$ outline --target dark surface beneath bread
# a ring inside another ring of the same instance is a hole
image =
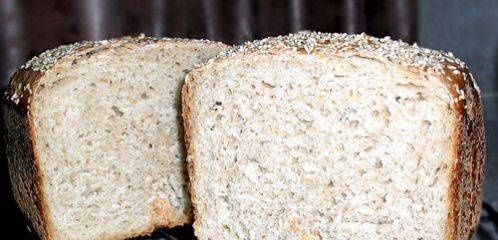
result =
[[[145,237],[141,237],[129,239],[130,240],[194,240],[196,239],[194,235],[193,234],[193,230],[191,226],[184,226],[182,227],[178,227],[171,229],[161,229],[157,230],[152,234],[149,236]]]
[[[473,240],[498,240],[498,212],[494,209],[488,204],[484,202],[481,218],[481,222],[477,229]],[[133,238],[128,240],[197,240],[193,234],[193,230],[191,226],[184,226],[182,227],[178,227],[171,229],[161,229],[157,230],[149,236]],[[39,240],[35,233],[31,232],[27,222],[22,226],[26,226],[23,231],[19,234],[17,239]]]

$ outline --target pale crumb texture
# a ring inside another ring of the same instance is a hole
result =
[[[407,62],[394,55],[375,54],[386,46],[378,39],[372,45],[360,47],[361,51],[342,49],[340,39],[353,38],[356,42],[369,41],[370,37],[327,34],[304,33],[299,37],[282,37],[247,44],[238,50],[223,54],[206,66],[189,73],[184,90],[184,113],[188,142],[188,153],[192,198],[196,215],[194,226],[196,236],[201,240],[284,239],[353,239],[357,240],[380,239],[446,239],[449,235],[450,193],[451,171],[456,161],[453,132],[457,124],[451,96],[438,73],[422,71],[424,66],[439,68],[434,57],[418,57],[409,49],[407,55],[415,58]],[[294,41],[330,43],[329,45],[293,43]]]
[[[151,232],[154,228],[187,224],[191,219],[191,206],[187,189],[187,177],[183,147],[183,133],[180,117],[180,90],[185,75],[194,65],[205,61],[222,50],[221,45],[213,43],[146,39],[138,40],[113,40],[105,42],[78,44],[47,52],[24,67],[44,72],[42,78],[35,83],[34,94],[30,103],[29,114],[33,117],[35,150],[39,159],[39,169],[42,195],[46,202],[41,203],[47,215],[46,224],[50,224],[47,235],[52,239],[121,239]],[[78,45],[88,45],[80,49]]]

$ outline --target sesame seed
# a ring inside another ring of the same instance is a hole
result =
[[[266,52],[273,48],[286,49],[290,51],[295,51],[298,49],[304,49],[308,54],[314,52],[323,52],[339,54],[364,53],[387,59],[392,62],[403,66],[416,67],[439,73],[444,73],[444,69],[457,70],[455,66],[449,65],[447,62],[466,67],[464,63],[458,59],[454,58],[451,52],[445,53],[420,47],[416,44],[410,45],[399,40],[392,40],[388,37],[380,38],[372,37],[364,33],[354,35],[334,33],[326,33],[305,31],[284,36],[273,37],[246,43],[239,47],[229,50],[218,55],[217,59],[229,57],[236,54],[246,54],[258,51]]]
[[[159,41],[177,43],[175,42],[182,43],[182,42],[189,43],[205,43],[222,44],[206,40],[193,40],[178,38],[165,38],[159,39],[148,37],[141,33],[138,37],[127,37],[97,41],[87,41],[79,42],[68,45],[64,45],[44,52],[39,55],[34,57],[21,67],[21,69],[28,69],[32,71],[37,71],[43,73],[51,69],[56,62],[62,58],[74,54],[81,49],[96,47],[102,45],[116,44],[116,46],[120,46],[119,43],[131,43],[139,45],[145,45],[155,43]],[[12,81],[20,81],[18,82],[11,82],[11,86],[14,86],[14,93],[10,98],[13,102],[18,103],[23,94],[29,97],[32,93],[31,86],[29,82],[22,81],[22,79],[16,79]],[[5,92],[5,96],[8,96],[8,92]],[[77,59],[80,56],[76,56]]]
[[[79,42],[68,45],[64,45],[44,52],[38,56],[34,57],[24,65],[20,68],[24,69],[28,68],[35,71],[39,71],[44,72],[51,68],[56,61],[64,57],[74,53],[78,50],[85,48],[116,43],[133,43],[141,45],[155,43],[159,41],[180,42],[184,42],[207,43],[212,41],[206,40],[190,40],[179,38],[165,38],[159,39],[148,37],[143,33],[136,37],[126,37],[106,40],[96,41],[87,41]]]

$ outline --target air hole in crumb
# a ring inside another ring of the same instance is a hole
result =
[[[218,101],[217,102],[216,100],[215,105],[220,106],[222,105],[222,102]]]
[[[115,113],[115,114],[119,116],[123,116],[124,114],[119,108],[113,105],[111,108]]]
[[[329,187],[334,187],[335,186],[333,181],[329,181],[327,185]]]
[[[395,101],[399,103],[401,99],[401,97],[400,96],[396,96],[395,99]]]
[[[420,101],[425,101],[426,99],[424,95],[420,92],[417,92],[416,95],[417,95],[417,99]]]
[[[428,132],[432,124],[430,121],[426,120],[425,119],[422,123],[422,130],[424,133]]]
[[[431,187],[435,186],[438,181],[438,177],[435,177],[433,181],[429,186]]]
[[[152,148],[154,146],[150,143],[148,144],[149,148]]]
[[[449,166],[445,163],[444,163],[441,168],[444,170],[446,170],[448,167]]]
[[[351,121],[350,120],[349,125],[350,127],[354,128],[358,127],[359,123],[359,121],[355,120]]]
[[[144,99],[148,99],[148,95],[146,93],[142,93],[141,98]]]
[[[372,112],[372,116],[377,117],[379,115],[379,111],[375,110]]]
[[[382,168],[383,166],[383,164],[381,160],[377,160],[375,164],[375,167],[378,168]]]
[[[387,217],[382,217],[382,218],[378,220],[378,224],[381,225],[382,225],[390,223],[390,222]],[[385,203],[385,198],[384,201]]]
[[[266,87],[269,88],[273,89],[274,87],[275,89],[275,86],[264,81],[262,81],[261,84]]]

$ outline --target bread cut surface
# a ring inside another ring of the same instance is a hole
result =
[[[230,51],[187,75],[182,97],[192,198],[195,216],[194,229],[199,239],[453,239],[469,239],[478,219],[484,153],[481,106],[477,88],[463,63],[449,55],[386,39],[379,39],[363,35],[350,35],[315,33],[308,32],[254,42]]]
[[[9,103],[6,109],[6,121],[10,172],[17,200],[43,239],[121,239],[148,233],[158,227],[170,227],[191,222],[191,206],[187,189],[187,181],[180,111],[180,90],[185,74],[196,64],[202,63],[222,50],[224,46],[218,43],[172,39],[157,40],[144,37],[140,37],[66,46],[46,53],[30,62],[14,76],[8,94]]]

